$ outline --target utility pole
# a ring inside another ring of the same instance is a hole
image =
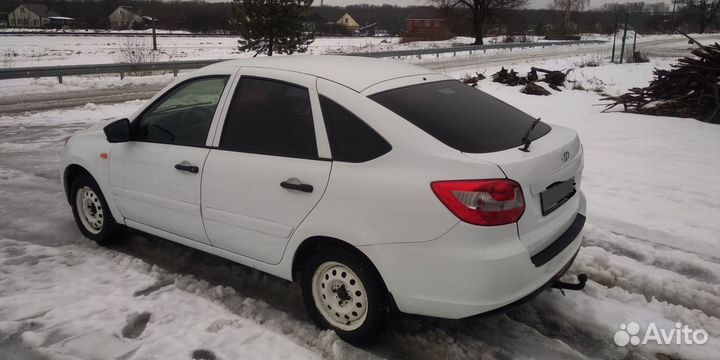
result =
[[[614,63],[615,61],[615,50],[617,33],[618,21],[618,14],[616,14],[615,20],[615,24],[613,34],[613,42],[612,55],[611,62]]]
[[[670,33],[674,33],[676,29],[675,20],[676,4],[677,0],[673,0],[673,4],[671,20],[671,24],[672,28]]]
[[[624,56],[624,52],[626,43],[627,27],[628,27],[629,13],[625,13],[625,19],[624,30],[622,40],[622,46],[620,56],[619,63],[622,64]]]
[[[152,26],[153,47],[153,51],[157,51],[157,47],[156,30],[156,21],[158,21],[154,18],[151,18]]]

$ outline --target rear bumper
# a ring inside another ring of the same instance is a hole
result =
[[[550,285],[567,270],[580,248],[582,223],[578,229],[576,220],[556,241],[557,245],[550,250],[543,264],[535,265],[526,247],[517,237],[517,229],[514,224],[502,226],[483,228],[480,235],[477,227],[461,222],[438,239],[423,243],[375,245],[361,248],[373,262],[380,272],[400,311],[405,313],[452,319],[464,318],[490,312],[502,311],[528,300]],[[585,205],[585,196],[581,194],[580,216],[584,219]]]

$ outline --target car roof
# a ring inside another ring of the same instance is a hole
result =
[[[294,55],[290,56],[277,56],[230,60],[208,66],[206,69],[234,67],[257,67],[298,72],[327,79],[338,83],[359,92],[375,84],[388,80],[417,75],[433,73],[431,71],[421,67],[393,61],[362,57],[334,55]]]

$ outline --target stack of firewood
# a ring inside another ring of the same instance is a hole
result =
[[[718,43],[708,46],[703,45],[687,35],[683,34],[694,44],[699,47],[691,52],[696,57],[685,57],[678,60],[678,64],[673,64],[671,70],[654,69],[654,79],[647,87],[630,89],[628,93],[618,96],[609,96],[602,99],[613,102],[607,105],[604,112],[621,104],[625,111],[646,114],[664,116],[691,117],[707,122],[720,123],[720,47]]]

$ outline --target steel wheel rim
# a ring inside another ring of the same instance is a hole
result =
[[[361,327],[367,317],[368,305],[368,300],[366,291],[359,277],[349,267],[334,261],[330,261],[322,264],[317,268],[313,276],[312,282],[313,296],[316,307],[328,323],[344,331],[351,331]]]
[[[76,199],[76,206],[79,217],[84,228],[89,232],[93,234],[98,234],[102,229],[104,223],[102,203],[96,193],[89,187],[85,186],[77,190]]]

